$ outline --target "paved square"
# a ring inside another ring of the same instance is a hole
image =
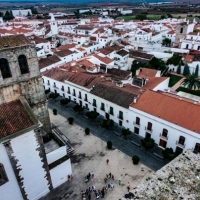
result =
[[[76,125],[69,125],[66,119],[59,115],[53,115],[51,110],[49,110],[51,122],[57,126],[69,139],[71,141],[75,151],[73,158],[71,159],[74,178],[72,181],[64,183],[59,190],[59,194],[56,194],[56,190],[43,199],[71,199],[75,200],[81,199],[81,191],[93,186],[97,189],[101,189],[109,183],[114,183],[114,190],[110,191],[106,194],[104,199],[111,200],[117,200],[124,196],[125,193],[127,193],[127,183],[129,182],[131,185],[131,189],[135,187],[139,184],[148,176],[153,173],[153,171],[140,163],[137,165],[133,165],[131,157],[126,155],[117,149],[109,150],[106,147],[106,143],[95,136],[91,133],[90,135],[85,135],[84,129]],[[88,173],[94,171],[94,178],[90,178],[90,181],[87,183],[84,182],[84,178]],[[108,173],[113,173],[115,181],[109,179],[106,185],[104,182],[104,179]],[[122,180],[122,185],[118,185],[118,180]],[[91,199],[97,199],[93,193]],[[107,165],[106,160],[109,159],[109,163]],[[74,121],[76,124],[76,119]]]

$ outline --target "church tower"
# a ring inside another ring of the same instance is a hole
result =
[[[43,83],[39,67],[35,45],[30,42],[24,35],[14,35],[10,36],[0,37],[0,104],[9,102],[15,100],[19,99],[20,96],[23,96],[27,101],[38,119],[43,125],[45,132],[51,132],[51,126],[47,107],[47,103],[46,96],[44,90]]]
[[[51,19],[50,23],[51,31],[52,36],[56,36],[58,34],[58,30],[57,23],[55,20],[54,16],[51,12],[50,16],[51,14]]]

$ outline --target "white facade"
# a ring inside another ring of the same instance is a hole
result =
[[[58,30],[57,23],[55,19],[53,14],[49,14],[51,15],[50,28],[51,26],[51,34],[53,35],[57,35],[58,34]]]
[[[30,15],[32,15],[32,13],[31,9],[26,9],[24,10],[12,10],[12,13],[14,17],[19,16],[27,16],[29,12]]]

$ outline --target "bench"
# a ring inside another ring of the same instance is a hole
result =
[[[89,118],[85,115],[82,115],[83,118],[87,119]]]
[[[141,144],[134,141],[131,141],[131,143],[139,147],[141,147]]]
[[[164,158],[161,154],[155,153],[153,153],[154,155],[162,159]]]
[[[118,132],[114,131],[111,132],[118,136],[121,136]]]

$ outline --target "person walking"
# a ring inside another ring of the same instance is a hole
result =
[[[130,190],[130,186],[131,188],[129,181],[127,185],[128,193]]]
[[[118,184],[121,185],[121,180],[120,181],[119,179]]]
[[[112,180],[114,180],[114,175],[112,175]]]
[[[109,173],[109,179],[111,179],[111,175],[113,174]]]
[[[106,161],[107,165],[109,163],[109,159],[107,159]]]

